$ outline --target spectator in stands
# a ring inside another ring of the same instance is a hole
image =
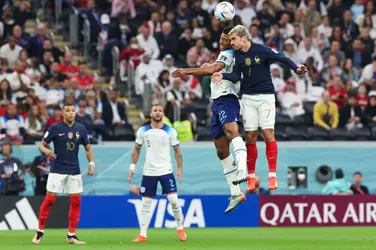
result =
[[[362,109],[362,110],[367,106],[369,99],[369,95],[368,97],[367,92],[365,84],[360,84],[358,88],[358,92],[356,98],[356,104],[360,106]]]
[[[350,130],[354,128],[362,128],[363,126],[361,118],[362,118],[362,111],[359,105],[356,104],[356,96],[350,95],[347,99],[347,103],[343,105],[343,106],[340,110],[340,115],[339,126],[348,129],[346,130]]]
[[[177,69],[174,65],[174,59],[171,55],[167,54],[163,59],[163,70],[167,70],[170,74]]]
[[[78,67],[72,63],[73,61],[73,56],[71,52],[66,52],[64,56],[63,64],[62,62],[60,65],[60,72],[67,75],[70,78],[74,76],[78,71]]]
[[[29,2],[27,1],[21,1],[20,3],[19,1],[19,6],[15,7],[15,8],[13,11],[15,23],[15,25],[20,25],[18,26],[24,27],[24,25],[27,19],[33,18],[36,15],[31,11],[31,7]]]
[[[338,66],[342,67],[345,59],[345,54],[340,48],[341,44],[337,41],[334,40],[331,42],[330,49],[323,52],[323,59],[324,61],[328,61],[330,55],[332,55],[336,57]]]
[[[42,61],[43,59],[43,55],[45,51],[51,51],[53,58],[54,61],[58,63],[60,63],[60,58],[65,56],[63,55],[65,55],[63,51],[60,50],[60,49],[53,45],[52,41],[49,39],[45,39],[43,42],[43,47],[40,52],[40,56],[39,56]]]
[[[267,40],[265,43],[267,45],[279,51],[283,51],[284,39],[281,34],[279,24],[277,23],[272,25],[274,26],[273,27]]]
[[[4,25],[3,39],[9,36],[10,35],[15,24],[14,16],[13,13],[12,9],[10,5],[5,5],[3,8],[3,12],[2,21]]]
[[[158,44],[159,45],[160,55],[159,57],[162,58],[166,55],[171,55],[175,58],[177,57],[178,51],[178,42],[176,36],[176,34],[171,33],[171,24],[167,21],[165,21],[162,25],[162,31],[156,34],[155,37]]]
[[[328,63],[322,70],[320,74],[320,85],[324,87],[326,87],[326,86],[330,87],[328,83],[329,80],[332,79],[337,76],[341,76],[342,72],[342,69],[338,66],[337,62],[337,58],[333,55],[330,55],[328,59]]]
[[[295,42],[290,38],[288,39],[286,39],[284,43],[284,51],[283,51],[285,55],[296,63],[299,63],[300,61],[300,59],[297,53],[297,46]]]
[[[347,89],[344,87],[343,82],[340,76],[334,76],[332,79],[334,80],[329,80],[328,85],[327,85],[329,93],[330,93],[332,101],[334,101],[337,105],[339,109],[342,107],[346,100],[347,94]]]
[[[27,50],[23,49],[22,49],[19,54],[18,61],[22,62],[22,64],[23,62],[26,68],[25,69],[26,71],[27,67],[31,65],[31,61],[28,55]]]
[[[353,40],[352,45],[352,50],[348,50],[347,54],[347,58],[349,58],[352,60],[353,64],[354,67],[358,70],[364,67],[371,62],[371,55],[368,55],[364,54],[364,45],[360,39],[357,38]]]
[[[26,33],[23,32],[21,27],[18,25],[17,25],[13,27],[13,29],[12,34],[16,40],[17,45],[18,45],[25,49],[29,46],[30,35]]]
[[[344,5],[343,5],[341,0],[334,0],[328,10],[328,17],[329,15],[331,25],[338,24],[340,23],[345,9]]]
[[[168,70],[163,70],[160,74],[157,81],[158,83],[155,88],[155,90],[153,96],[153,103],[157,103],[165,107],[166,103],[166,93],[172,89],[172,82],[170,78],[170,74]]]
[[[341,77],[347,86],[349,83],[347,82],[351,82],[352,87],[357,87],[357,85],[359,78],[359,74],[358,70],[354,67],[353,68],[352,60],[348,58],[347,60],[346,58],[344,65],[342,69],[342,73]]]
[[[374,55],[372,59],[372,63],[365,66],[362,72],[362,74],[359,80],[360,83],[364,82],[365,83],[369,86],[372,86],[374,81],[375,83],[376,81],[376,55]]]
[[[202,38],[205,44],[205,45],[210,51],[219,50],[219,42],[214,40],[212,35],[210,31],[207,27],[203,27],[202,30]]]
[[[61,73],[60,70],[60,66],[58,62],[53,62],[51,65],[51,69],[50,74],[47,79],[47,80],[56,82],[57,84],[57,88],[67,88],[68,84],[68,79],[66,75]]]
[[[81,10],[81,13],[83,18],[88,20],[90,24],[90,40],[93,42],[97,42],[98,38],[98,35],[101,29],[101,25],[100,21],[101,11],[96,8],[96,2],[93,0],[88,0],[87,3],[86,9]]]
[[[117,99],[119,97],[118,92],[117,90],[113,89],[109,91],[109,101],[103,104],[103,119],[105,123],[106,127],[112,130],[116,127],[130,127],[126,113],[126,107],[124,102],[118,102]]]
[[[112,17],[116,17],[120,14],[128,14],[132,19],[136,17],[136,13],[135,8],[133,1],[134,0],[113,0],[112,3],[112,8],[111,15]]]
[[[15,37],[17,45],[18,45],[24,48],[24,49],[28,49],[29,42],[30,38],[30,35],[22,31],[22,29],[19,25],[15,25],[13,28],[12,35]]]
[[[339,117],[339,113],[337,104],[335,102],[331,101],[330,93],[328,91],[324,91],[323,95],[322,96],[322,100],[318,102],[314,105],[314,109],[313,114],[314,125],[325,128],[326,129],[336,128],[338,127]]]
[[[368,195],[369,193],[368,187],[364,185],[362,185],[362,173],[360,172],[355,172],[353,175],[353,179],[354,183],[351,185],[350,189],[353,193],[355,195]]]
[[[53,110],[53,116],[51,117],[47,120],[46,129],[47,130],[54,124],[63,120],[62,113],[62,111],[60,107],[59,106],[55,106]]]
[[[25,121],[25,128],[26,132],[25,143],[27,142],[31,144],[32,144],[37,141],[40,141],[44,133],[44,131],[41,117],[39,111],[39,107],[36,105],[32,105],[29,111],[28,116]]]
[[[278,64],[274,63],[273,62],[270,67],[272,79],[273,84],[276,92],[278,93],[284,90],[285,86],[285,81],[284,83],[282,69]]]
[[[28,51],[29,56],[32,57],[39,57],[43,48],[43,46],[44,40],[48,39],[46,33],[47,35],[47,29],[44,23],[39,23],[37,27],[37,34],[29,40]]]
[[[251,43],[264,44],[264,42],[261,35],[260,36],[259,30],[257,25],[253,24],[252,24],[250,28],[250,34],[252,38],[251,40],[253,42]]]
[[[92,90],[91,90],[87,92],[86,96],[86,100],[87,104],[86,113],[90,115],[91,119],[93,120],[95,125],[103,125],[104,123],[102,119],[103,109],[103,105],[100,99],[97,99],[97,97],[96,93]]]
[[[76,77],[79,83],[79,87],[83,90],[85,91],[86,90],[92,89],[93,85],[92,86],[94,78],[90,73],[89,75],[87,63],[85,61],[81,61],[78,65],[78,72],[76,75]]]
[[[366,17],[370,17],[372,18],[372,22],[376,27],[376,17],[375,13],[374,2],[370,0],[365,3],[365,7],[363,13],[362,13],[357,17],[356,22],[357,23],[359,27],[364,27],[365,19]]]
[[[150,55],[152,59],[158,59],[160,54],[160,50],[158,44],[156,40],[150,33],[150,28],[147,22],[146,22],[140,27],[140,31],[136,38],[141,48],[145,50],[146,53]]]
[[[376,124],[376,93],[371,93],[375,91],[371,91],[370,93],[368,105],[365,107],[364,114],[364,124],[369,126],[370,127],[374,127]]]
[[[215,8],[218,3],[218,0],[203,0],[202,3],[202,9],[208,12],[208,13],[212,13],[212,12]]]
[[[342,25],[343,29],[345,32],[344,36],[346,40],[350,42],[354,40],[360,34],[358,25],[354,22],[352,18],[352,14],[351,10],[346,10],[343,14],[343,21]]]
[[[129,23],[128,24],[128,19],[126,14],[120,14],[118,17],[118,23],[113,24],[110,28],[109,33],[109,40],[112,39],[116,39],[124,44],[128,44],[129,39],[133,36],[135,32],[132,29]]]
[[[185,58],[188,52],[188,50],[194,46],[195,42],[192,37],[192,30],[188,28],[186,28],[182,36],[179,40],[178,45],[178,53],[180,58]]]
[[[298,54],[301,59],[301,61],[305,62],[309,57],[312,57],[314,60],[314,64],[317,68],[318,71],[321,71],[323,67],[323,60],[318,50],[312,47],[312,38],[308,37],[306,37],[304,41],[304,47],[300,49],[299,48]]]
[[[290,118],[294,118],[295,116],[299,116],[304,114],[305,112],[303,108],[303,104],[301,99],[297,93],[296,92],[295,80],[292,78],[287,81],[283,91],[282,91],[278,94],[278,98],[282,109],[282,113],[289,116]]]
[[[8,80],[7,79],[3,79],[0,83],[0,103],[2,107],[5,107],[12,102],[12,91]]]
[[[203,40],[202,39],[198,39],[196,42],[196,46],[193,47],[188,50],[187,57],[187,64],[191,67],[199,67],[205,63],[208,63],[210,60],[210,51],[206,48]]]
[[[352,192],[348,189],[350,188],[350,184],[349,183],[345,181],[344,176],[343,170],[341,169],[336,169],[335,172],[335,176],[334,180],[328,182],[322,191],[322,194],[331,195],[337,195],[344,194],[344,195],[348,194],[352,194]]]
[[[199,21],[200,26],[205,27],[210,27],[211,22],[211,18],[209,15],[209,13],[202,8],[202,0],[194,0],[193,3],[193,7],[192,5],[191,12],[192,18],[197,18]]]
[[[322,22],[318,27],[318,31],[320,34],[324,34],[325,37],[329,39],[332,35],[333,28],[331,27],[329,23],[329,19],[328,16],[323,16],[322,18]]]
[[[21,162],[19,159],[11,156],[12,152],[12,145],[10,142],[6,142],[1,145],[1,154],[3,154],[4,159],[0,161],[0,194],[7,195],[19,195],[20,192],[24,191],[25,184],[23,178],[25,171]]]
[[[361,31],[360,39],[364,46],[364,52],[363,54],[367,56],[367,60],[370,60],[366,63],[370,63],[372,58],[371,57],[374,50],[374,39],[370,37],[370,29],[368,28],[363,28]]]
[[[262,9],[257,13],[257,17],[260,21],[261,24],[260,24],[259,28],[261,33],[265,33],[264,34],[269,32],[272,25],[273,24],[275,23],[275,19],[274,19],[273,15],[270,14],[269,7],[269,2],[267,1],[263,1],[262,5]]]
[[[151,59],[149,55],[145,53],[145,54],[142,55],[142,60],[141,64],[137,67],[135,74],[135,91],[137,95],[142,95],[144,92],[144,85],[147,84],[151,84],[153,89],[156,84],[157,84],[157,80],[159,75],[163,68],[162,64],[159,60],[155,60]]]
[[[44,51],[43,58],[43,59],[40,64],[39,68],[42,75],[41,78],[41,83],[45,83],[46,79],[48,79],[49,76],[51,71],[51,65],[53,60],[53,56],[51,51],[49,50],[46,51]],[[45,87],[47,87],[46,85]]]
[[[56,88],[58,87],[58,83],[55,81],[52,80],[47,82],[50,82],[48,83],[49,89],[46,94],[46,104],[49,109],[54,108],[54,107],[59,105],[63,103],[62,102],[64,98],[64,91],[60,89]]]
[[[308,8],[305,11],[303,17],[303,23],[306,34],[310,34],[313,27],[317,27],[321,22],[321,16],[319,12],[317,10],[317,2],[314,0],[309,0],[308,4]]]
[[[364,7],[363,3],[361,3],[365,1],[359,0],[355,0],[352,6],[351,7],[352,17],[354,21],[357,20],[358,17],[363,13],[365,8]]]
[[[1,117],[0,120],[1,133],[6,135],[12,139],[10,140],[18,141],[22,141],[22,136],[25,135],[24,120],[20,115],[17,115],[17,109],[16,105],[11,103],[7,107],[7,111],[6,115]]]
[[[8,63],[10,68],[14,68],[19,56],[19,54],[22,50],[22,47],[16,44],[16,40],[14,36],[10,36],[8,39],[8,43],[3,45],[0,49],[0,57],[3,58],[7,59]]]
[[[93,133],[94,127],[93,121],[90,115],[86,112],[87,108],[87,104],[86,100],[80,100],[78,103],[78,109],[76,115],[76,121],[81,124],[84,125],[88,132],[89,136],[90,137],[91,137]]]
[[[282,35],[283,38],[286,39],[294,35],[294,27],[290,22],[290,17],[288,13],[283,13],[279,22],[280,27],[280,31]]]
[[[154,12],[151,14],[151,18],[148,22],[148,24],[150,28],[151,35],[155,37],[158,33],[162,32],[162,22],[160,20],[160,14],[158,12]],[[167,20],[166,22],[168,22]],[[170,27],[171,29],[171,26]]]
[[[141,48],[136,37],[132,37],[130,40],[128,47],[124,49],[121,53],[119,57],[119,61],[120,60],[132,61],[135,70],[137,68],[141,61],[141,55],[145,53],[145,50]],[[128,64],[127,64],[124,65],[126,71],[127,70]]]

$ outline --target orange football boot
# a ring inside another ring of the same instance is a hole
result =
[[[268,188],[270,190],[276,190],[278,186],[277,178],[275,177],[269,177],[269,181]]]
[[[187,236],[184,230],[185,229],[180,229],[182,230],[177,230],[178,236],[181,242],[182,241],[186,241],[187,240]]]
[[[134,242],[147,242],[148,241],[146,237],[140,235],[138,236],[133,240],[131,241]]]

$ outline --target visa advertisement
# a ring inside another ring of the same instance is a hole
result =
[[[228,204],[228,196],[220,195],[194,195],[186,196],[182,195],[180,199],[184,217],[183,226],[187,228],[226,227],[300,227],[345,226],[376,226],[376,195],[364,196],[292,196],[268,195],[262,196],[248,195],[247,200],[232,213],[227,215],[223,213]],[[82,201],[79,228],[138,228],[141,210],[141,200],[139,196],[83,196]],[[0,197],[0,230],[28,230],[37,228],[39,208],[43,201],[43,197]],[[165,196],[158,196],[153,199],[152,206],[152,218],[150,228],[176,228],[171,206]],[[47,225],[48,228],[66,228],[68,224],[69,198],[60,196],[51,210]]]

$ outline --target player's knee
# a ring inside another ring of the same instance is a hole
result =
[[[275,141],[273,140],[275,140],[274,135],[274,130],[272,129],[265,129],[261,132],[263,132],[263,137],[265,142]]]
[[[249,131],[247,132],[246,133],[246,144],[255,144],[257,141],[258,135],[258,131]]]
[[[170,203],[173,208],[176,208],[180,206],[180,203],[178,198],[178,194],[176,193],[171,193],[167,195],[167,197]]]
[[[224,131],[226,135],[227,138],[231,140],[236,137],[239,136],[238,128],[237,124],[233,123],[229,123],[224,125]]]
[[[142,197],[142,204],[143,210],[151,208],[152,204],[152,198],[150,197]]]

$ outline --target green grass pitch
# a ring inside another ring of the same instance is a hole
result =
[[[77,235],[83,240],[87,242],[87,245],[65,245],[66,230],[46,230],[45,236],[40,245],[33,245],[31,241],[34,231],[0,231],[0,250],[27,250],[31,249],[46,250],[75,249],[134,250],[138,249],[143,250],[160,250],[164,249],[171,250],[202,250],[206,249],[219,250],[245,250],[256,249],[258,250],[269,249],[277,250],[282,249],[325,249],[329,250],[338,249],[376,249],[376,228],[372,227],[349,227],[347,228],[237,228],[215,229],[187,229],[188,240],[185,242],[180,242],[177,237],[176,231],[172,229],[150,229],[148,233],[149,242],[145,243],[132,243],[131,240],[137,235],[139,231],[135,229],[121,229],[113,230],[108,229],[84,230],[79,230]]]

